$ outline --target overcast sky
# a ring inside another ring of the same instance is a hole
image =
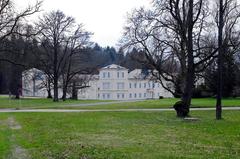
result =
[[[121,36],[126,18],[127,12],[131,12],[131,10],[137,7],[143,6],[147,6],[151,0],[44,0],[42,8],[45,12],[53,10],[58,10],[58,9],[62,11],[66,14],[72,16],[76,19],[78,23],[83,23],[88,31],[95,33],[92,38],[93,41],[98,43],[102,46],[110,45],[111,46],[115,46]],[[19,9],[29,4],[33,4],[34,0],[15,0],[16,5]]]

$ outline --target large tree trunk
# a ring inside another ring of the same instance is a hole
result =
[[[193,28],[194,24],[193,17],[193,0],[189,0],[189,4],[188,2],[189,7],[187,17],[187,26],[185,26],[186,28],[187,34],[186,34],[184,30],[183,33],[182,37],[184,40],[186,44],[187,58],[187,67],[184,85],[184,88],[181,100],[181,102],[177,102],[174,106],[174,107],[177,112],[178,117],[184,117],[189,116],[191,102],[194,85],[195,75],[194,61],[193,48]],[[185,35],[188,35],[186,37],[185,39]]]
[[[224,13],[223,6],[223,0],[219,0],[219,17],[218,34],[218,48],[219,46],[218,55],[218,79],[217,94],[216,111],[216,119],[218,120],[222,119],[222,96],[223,78],[223,50],[224,52],[223,45],[223,32],[224,22],[223,17]]]
[[[189,115],[191,102],[192,96],[194,85],[194,73],[193,69],[189,68],[188,69],[188,73],[186,78],[184,91],[181,99],[183,103],[182,103],[186,111],[186,115],[184,116],[188,116]]]
[[[187,115],[189,114],[192,96],[194,84],[195,75],[194,64],[193,47],[193,35],[192,37],[193,31],[193,24],[194,26],[193,18],[193,0],[189,0],[188,21],[187,19],[188,23],[187,44],[186,42],[187,48],[187,58],[188,56],[187,63],[187,73],[186,77],[184,90],[182,98],[183,105],[184,105],[188,112]]]

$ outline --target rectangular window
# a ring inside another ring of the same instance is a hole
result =
[[[140,92],[139,94],[139,98],[142,98],[142,94]]]
[[[137,94],[135,92],[134,97],[137,98]]]
[[[137,88],[137,83],[135,83],[134,86],[134,88]]]
[[[108,82],[104,82],[103,84],[103,88],[104,90],[109,89],[110,89],[110,83]]]
[[[142,83],[139,83],[139,87],[140,89],[142,85],[140,84]]]
[[[103,78],[106,78],[106,72],[103,72]]]
[[[122,78],[124,78],[124,72],[122,72]]]
[[[125,98],[125,94],[122,94],[122,99],[124,99]]]
[[[130,98],[132,98],[132,94],[130,92],[129,97]]]
[[[120,98],[120,94],[117,94],[117,98],[119,99]]]
[[[105,99],[105,94],[103,94],[103,99]]]
[[[107,94],[107,98],[110,99],[110,94]]]
[[[108,78],[110,78],[110,72],[108,72]]]
[[[146,88],[146,83],[144,83],[144,88]]]
[[[130,84],[129,82],[129,88],[133,87],[132,86],[131,82]]]
[[[117,89],[120,90],[124,89],[124,83],[117,83]]]
[[[117,72],[117,78],[120,78],[120,72]]]
[[[152,87],[155,88],[155,83],[154,84],[153,82]]]
[[[147,96],[146,92],[145,94],[144,92],[144,98],[148,97]]]

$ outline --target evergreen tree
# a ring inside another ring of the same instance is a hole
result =
[[[234,60],[233,55],[234,54],[228,53],[227,53],[223,55],[223,91],[222,93],[223,97],[229,97],[233,95],[233,91],[235,86],[236,86],[236,80],[237,76],[236,73],[237,67]],[[216,61],[206,70],[205,74],[206,80],[206,85],[209,90],[209,91],[213,93],[213,95],[216,95],[217,91],[217,72]]]

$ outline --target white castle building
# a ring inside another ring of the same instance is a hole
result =
[[[95,75],[89,82],[90,87],[80,90],[79,91],[79,99],[88,99],[111,100],[130,100],[157,99],[161,96],[167,98],[173,97],[171,93],[167,91],[158,83],[154,81],[148,76],[144,75],[140,69],[133,70],[132,72],[128,72],[128,69],[125,68],[118,65],[113,64],[102,68],[99,71],[99,75]]]
[[[43,82],[45,79],[46,78],[45,75],[42,71],[35,68],[28,70],[23,72],[22,75],[22,95],[24,96],[39,97],[43,97],[47,96],[47,91],[45,87],[44,86]]]
[[[98,75],[79,75],[89,77],[88,80],[87,87],[83,89],[78,90],[78,99],[109,100],[135,100],[154,99],[158,99],[159,97],[170,98],[174,96],[162,87],[159,83],[153,80],[150,75],[146,75],[142,73],[142,70],[138,69],[134,70],[130,72],[125,68],[114,64],[101,68]],[[42,71],[35,69],[30,69],[32,70],[25,71],[23,75],[23,96],[30,96],[47,97],[47,90],[43,87],[42,83],[45,77],[44,73]],[[59,94],[62,95],[61,88],[59,89]],[[70,97],[70,95],[67,96]]]

